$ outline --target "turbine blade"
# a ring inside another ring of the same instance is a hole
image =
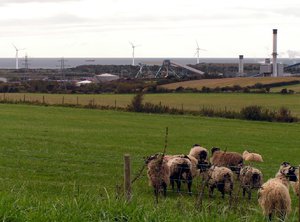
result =
[[[196,39],[197,48],[199,48],[199,45]]]

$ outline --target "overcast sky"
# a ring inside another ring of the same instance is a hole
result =
[[[131,57],[130,41],[140,46],[136,48],[136,57],[194,57],[196,50],[196,39],[200,47],[207,50],[200,52],[200,57],[237,57],[240,53],[247,57],[268,57],[272,51],[272,28],[278,28],[278,51],[281,57],[298,56],[300,49],[300,0],[294,0],[204,0],[89,0],[0,0],[0,57],[14,57],[15,52],[12,43],[21,48],[27,48],[19,53],[21,58],[27,52],[29,57]]]

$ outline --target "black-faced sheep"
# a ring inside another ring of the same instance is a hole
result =
[[[149,185],[153,187],[155,195],[158,195],[159,191],[162,190],[165,197],[166,195],[167,186],[168,186],[170,182],[170,170],[166,160],[165,160],[163,155],[159,154],[156,154],[147,158],[146,158],[145,162],[147,165],[148,171],[147,169],[147,174],[149,181]]]
[[[217,188],[222,194],[222,198],[224,198],[225,194],[226,193],[227,193],[231,196],[233,189],[233,173],[230,169],[226,167],[221,167],[213,166],[208,170],[207,175],[207,176],[209,191],[209,196],[212,197],[214,189],[215,188]]]
[[[188,157],[183,155],[184,156],[173,156],[175,157],[169,159],[167,163],[168,166],[170,170],[170,181],[172,188],[173,191],[174,189],[174,182],[176,182],[177,186],[177,191],[180,192],[181,186],[181,182],[183,182],[187,183],[189,193],[191,193],[192,179],[192,165],[191,161]]]
[[[243,159],[242,155],[236,152],[231,152],[221,151],[220,148],[213,147],[211,150],[212,156],[210,159],[211,164],[215,166],[220,166],[229,167],[231,170],[239,175],[240,170],[243,165]]]
[[[263,182],[263,175],[261,171],[256,168],[250,166],[246,166],[242,168],[240,172],[240,178],[239,176],[241,186],[243,190],[243,196],[244,198],[247,191],[249,201],[251,198],[251,190],[254,189],[259,189],[261,186]]]
[[[247,151],[244,151],[242,157],[243,155],[243,159],[246,161],[257,162],[263,162],[263,159],[261,155],[257,153],[251,153]]]
[[[200,162],[198,163],[206,162],[208,158],[208,152],[206,148],[204,148],[197,144],[195,144],[191,149],[189,155],[189,156],[193,156],[195,158]]]
[[[275,178],[270,179],[265,183],[261,187],[258,192],[258,198],[259,196],[258,202],[262,209],[265,216],[268,216],[269,220],[272,220],[272,216],[275,215],[279,217],[283,222],[285,218],[291,211],[291,200],[288,188],[289,186],[289,181],[296,181],[297,179],[295,172],[295,168],[285,161],[281,166]]]

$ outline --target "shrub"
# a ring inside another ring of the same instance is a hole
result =
[[[242,118],[249,120],[262,120],[262,108],[261,106],[253,105],[254,106],[249,106],[242,108],[241,113]]]
[[[291,113],[291,111],[285,107],[281,107],[278,112],[276,116],[275,117],[276,121],[283,122],[296,122],[297,120],[297,118],[292,116]]]
[[[141,92],[137,94],[133,97],[133,98],[131,102],[128,106],[127,109],[130,111],[138,112],[142,112],[143,110],[143,105],[142,103],[144,98],[144,94]]]

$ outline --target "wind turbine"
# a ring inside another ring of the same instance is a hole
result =
[[[195,55],[197,55],[197,64],[201,63],[200,62],[199,56],[200,52],[200,50],[205,51],[207,50],[200,48],[197,41],[196,40],[196,44],[197,46]]]
[[[20,68],[19,67],[18,58],[18,52],[21,50],[25,50],[25,48],[19,49],[13,44],[12,44],[16,51],[16,69]]]
[[[135,47],[141,46],[139,45],[135,45],[131,42],[129,42],[132,47],[132,66],[135,66]]]

